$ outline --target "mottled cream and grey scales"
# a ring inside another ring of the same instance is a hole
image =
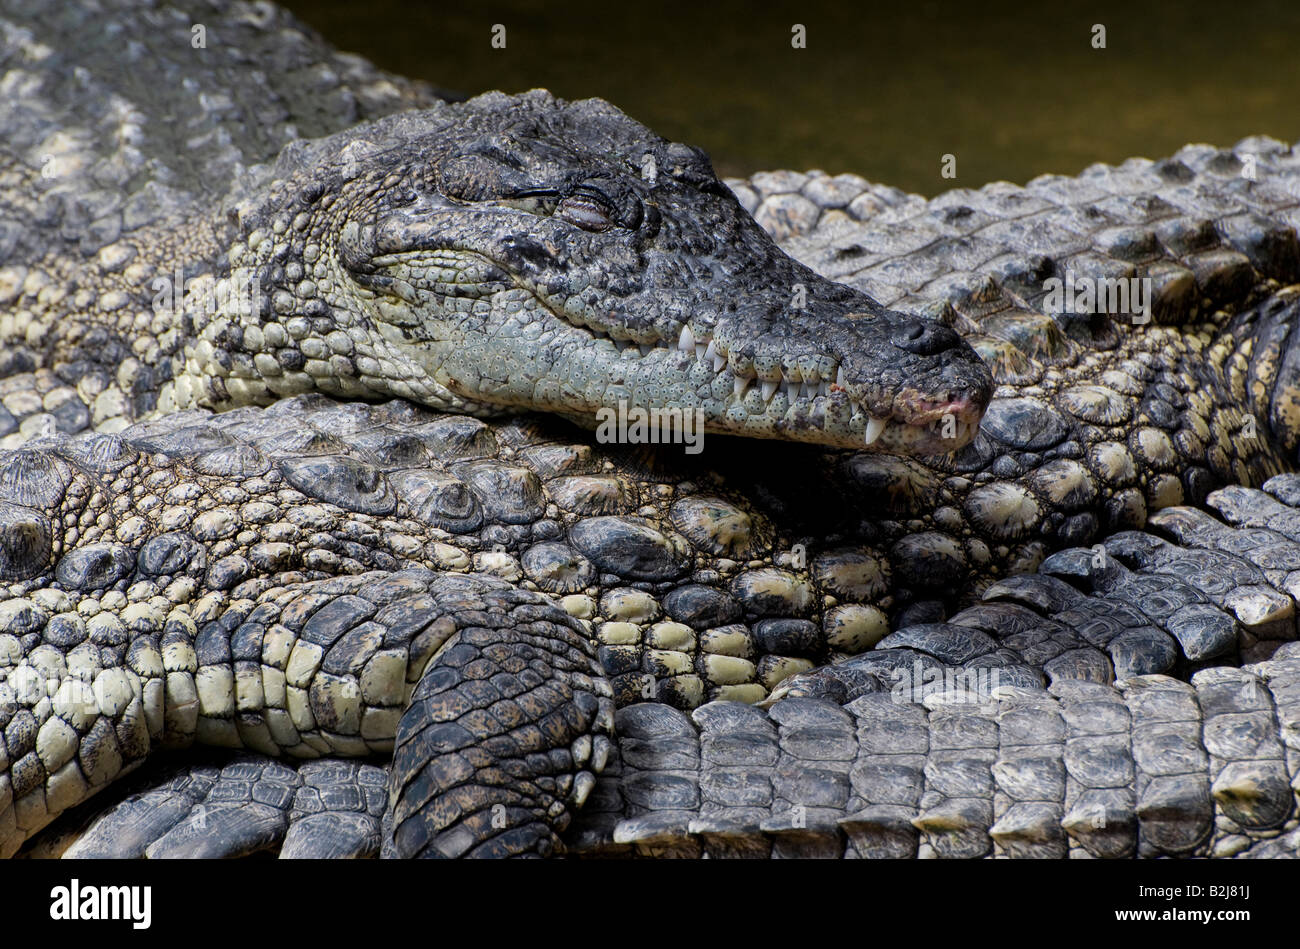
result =
[[[773,173],[723,185],[699,150],[662,140],[606,103],[490,93],[459,104],[334,50],[270,4],[103,2],[59,11],[2,0],[0,40],[0,854],[491,856],[530,855],[1295,855],[1300,703],[1294,596],[1300,595],[1297,363],[1300,159],[1273,139],[1185,149],[1175,157],[920,199],[846,175]],[[603,444],[590,430],[617,407],[699,412],[708,440],[699,456],[668,446]],[[1056,311],[1051,279],[1102,288],[1110,313]]]

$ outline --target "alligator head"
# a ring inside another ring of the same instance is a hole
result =
[[[228,256],[231,268],[251,272],[265,304],[260,310],[207,323],[201,336],[213,350],[234,349],[233,359],[205,359],[236,377],[257,378],[274,395],[294,394],[309,386],[343,396],[400,396],[466,413],[537,410],[561,414],[594,428],[602,408],[700,409],[705,431],[934,455],[958,449],[971,440],[992,388],[990,373],[969,345],[945,326],[889,311],[861,292],[826,280],[781,252],[720,182],[702,151],[661,139],[601,99],[567,103],[536,90],[518,98],[493,93],[437,110],[400,114],[337,136],[288,148],[269,174],[275,179],[231,209],[240,234]]]

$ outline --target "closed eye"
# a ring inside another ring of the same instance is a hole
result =
[[[502,200],[501,204],[545,216],[556,216],[582,229],[593,232],[602,232],[617,225],[611,201],[602,193],[591,186],[579,185],[570,193],[564,196],[556,189],[530,189],[513,193],[510,197]]]
[[[553,189],[529,189],[531,190],[517,192],[499,201],[502,205],[519,209],[540,216],[550,216],[554,214],[560,199],[560,193]]]
[[[563,198],[558,204],[555,215],[582,229],[593,232],[601,232],[607,230],[615,225],[612,215],[612,210],[607,201],[586,190],[581,190]]]

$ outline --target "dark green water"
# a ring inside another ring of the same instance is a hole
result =
[[[601,95],[662,134],[707,148],[722,175],[785,167],[848,171],[924,194],[1001,179],[1021,182],[1043,172],[1076,173],[1094,161],[1116,162],[1132,155],[1160,157],[1193,140],[1228,146],[1247,134],[1265,133],[1294,142],[1300,133],[1300,1],[1286,0],[1140,3],[1078,0],[1039,4],[927,2],[835,4],[814,0],[791,3],[629,3],[624,0],[582,0],[562,5],[522,2],[410,4],[389,0],[290,0],[289,7],[338,46],[361,53],[387,69],[470,94],[498,87],[510,93],[541,85],[569,99]],[[957,156],[956,181],[939,177],[943,154]],[[807,48],[791,48],[791,26],[806,26]],[[506,27],[506,48],[491,47],[493,24]],[[1094,23],[1106,26],[1106,49],[1092,47]]]

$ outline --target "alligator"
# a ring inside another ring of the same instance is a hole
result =
[[[606,103],[492,93],[458,104],[333,50],[273,7],[218,4],[188,13],[129,4],[49,18],[10,3],[0,27],[8,90],[2,168],[0,552],[4,741],[0,749],[0,852],[231,854],[272,846],[286,855],[777,854],[889,855],[1271,853],[1293,849],[1292,598],[1286,470],[1297,445],[1291,344],[1300,251],[1292,225],[1299,179],[1289,147],[1264,139],[1030,182],[918,199],[847,176],[769,174],[723,185],[699,150],[662,140]],[[711,450],[701,457],[605,441],[598,424],[615,407],[698,413]],[[997,684],[968,703],[894,687],[955,672]],[[1254,484],[1263,522],[1223,523],[1200,510]],[[1076,305],[1075,287],[1099,287],[1116,301],[1131,279],[1140,290],[1113,306]],[[156,762],[156,753],[201,747],[260,755]],[[1063,308],[1050,299],[1052,277],[1072,294]]]
[[[484,790],[466,770],[470,740],[501,753],[505,712],[540,714],[558,667],[595,694],[590,732],[566,742],[573,787],[544,784],[556,752],[521,754],[535,798],[486,801],[540,816],[565,792],[586,803],[557,836],[566,853],[584,856],[973,856],[1278,855],[1295,851],[1294,783],[1300,703],[1294,598],[1300,591],[1300,476],[1278,475],[1261,490],[1230,485],[1209,495],[1214,512],[1178,505],[1152,514],[1148,532],[1117,532],[1096,549],[1070,547],[1047,558],[1037,573],[1006,576],[946,622],[910,624],[864,648],[845,619],[879,609],[860,602],[861,565],[838,548],[804,566],[738,568],[726,583],[693,537],[748,544],[783,522],[726,485],[702,486],[535,416],[496,424],[396,402],[373,406],[304,395],[263,409],[168,415],[115,436],[57,437],[29,457],[70,484],[50,489],[88,505],[100,469],[108,468],[120,494],[190,528],[157,533],[138,548],[101,540],[60,559],[61,590],[42,584],[3,603],[7,627],[31,631],[4,644],[30,681],[87,681],[96,703],[67,774],[86,761],[128,771],[132,756],[194,743],[256,750],[262,757],[150,763],[35,838],[31,854],[215,856],[278,848],[284,856],[354,856],[426,852],[382,822],[403,818],[402,797],[437,773],[465,795]],[[483,655],[521,627],[532,636],[509,644],[544,651],[532,693],[466,695],[458,670],[482,666],[478,684],[506,680]],[[410,472],[466,487],[463,507],[370,513]],[[617,565],[634,539],[609,526],[579,552],[583,524],[629,525],[637,523],[681,524],[680,541],[640,550],[640,566]],[[706,565],[661,584],[628,579],[690,547]],[[506,524],[531,508],[532,521],[519,544],[488,545],[471,522]],[[409,681],[383,698],[370,676],[377,663],[393,662]],[[249,566],[299,553],[304,568],[261,578]],[[410,717],[439,729],[432,762],[419,734],[392,726]],[[122,689],[115,717],[98,714],[123,673],[140,691]],[[238,538],[235,512],[257,512],[257,536]],[[818,612],[808,596],[829,589],[848,601]],[[607,568],[625,571],[599,598],[587,594]],[[434,710],[420,688],[432,681],[453,695]],[[466,616],[482,641],[452,643]],[[385,786],[394,773],[405,779],[390,813]],[[540,609],[504,630],[496,614]],[[322,476],[288,487],[300,465]],[[564,614],[546,612],[540,594],[559,598]],[[227,479],[232,460],[244,475],[236,493]],[[842,660],[811,669],[831,649]],[[531,837],[544,854],[557,842]],[[351,558],[356,574],[331,562]]]

